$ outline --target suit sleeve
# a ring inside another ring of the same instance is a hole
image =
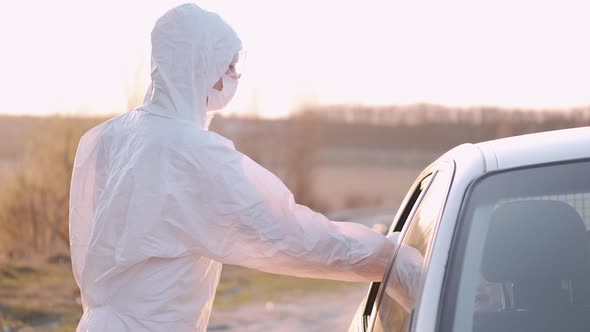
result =
[[[199,150],[199,154],[192,161],[199,170],[199,176],[191,186],[198,186],[202,189],[199,201],[195,203],[199,210],[197,218],[186,225],[185,231],[191,238],[193,247],[199,254],[227,264],[232,264],[274,273],[305,277],[352,281],[380,281],[382,277],[394,248],[394,243],[381,234],[361,224],[342,222],[334,222],[304,206],[295,203],[293,195],[277,177],[233,148],[233,144],[209,144]]]

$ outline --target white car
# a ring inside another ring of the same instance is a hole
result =
[[[381,283],[372,284],[348,331],[364,332],[417,331],[590,331],[590,198],[590,127],[586,127],[514,137],[476,144],[464,144],[449,151],[424,170],[410,189],[395,217],[389,232],[401,231],[401,244],[416,248],[425,259],[416,276],[415,305],[408,311],[395,301],[389,290],[397,287],[392,283],[398,262],[396,252]]]

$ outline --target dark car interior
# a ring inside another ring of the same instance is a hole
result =
[[[473,331],[590,331],[590,234],[586,230],[583,220],[575,209],[564,202],[553,200],[522,200],[501,204],[493,213],[484,248],[481,273],[487,281],[500,285],[500,307],[494,310],[478,311],[474,312]]]

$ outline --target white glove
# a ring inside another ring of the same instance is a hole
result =
[[[400,243],[400,238],[401,232],[392,232],[391,234],[387,235],[387,239],[396,245]]]

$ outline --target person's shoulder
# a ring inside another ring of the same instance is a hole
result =
[[[94,141],[99,137],[104,135],[111,131],[111,130],[116,124],[121,122],[125,120],[129,115],[129,113],[125,113],[114,117],[107,120],[91,128],[84,133],[81,137],[80,142],[87,141]]]
[[[240,155],[236,150],[232,141],[225,137],[217,133],[210,131],[197,129],[187,132],[184,137],[182,146],[178,152],[189,157],[193,163],[201,165],[207,165],[207,167],[225,167],[233,164],[239,160]]]
[[[184,136],[185,136],[184,142],[186,147],[192,148],[205,149],[228,149],[235,150],[234,143],[229,139],[215,132],[193,128],[193,130],[187,130]]]
[[[80,138],[79,145],[79,147],[90,144],[95,144],[100,138],[106,132],[110,125],[110,120],[108,120],[91,128],[84,133]]]
[[[76,152],[75,167],[78,167],[91,157],[96,155],[98,148],[103,145],[105,137],[112,135],[113,129],[117,123],[122,121],[121,119],[125,118],[128,114],[123,114],[105,121],[87,130],[80,138]]]

